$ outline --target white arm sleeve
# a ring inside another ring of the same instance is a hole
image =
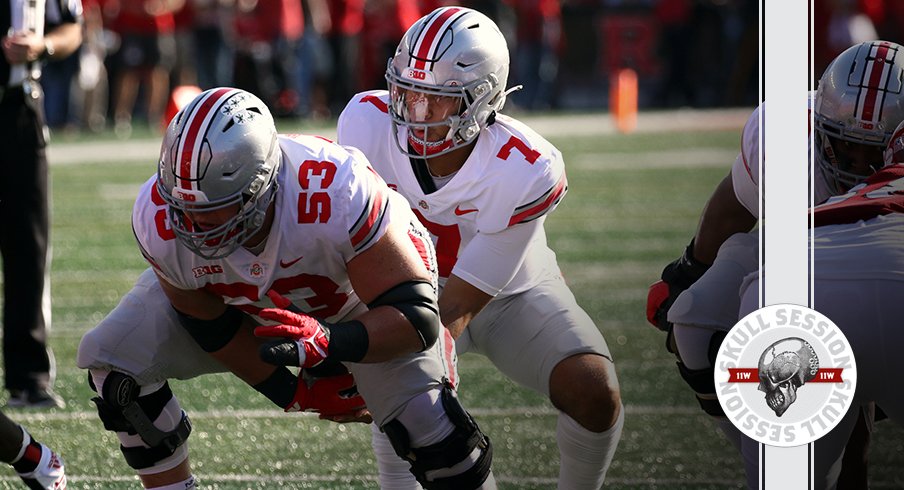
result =
[[[536,235],[544,233],[543,219],[539,219],[513,226],[492,234],[477,233],[464,249],[454,267],[452,273],[490,296],[496,296],[512,279],[519,270]]]

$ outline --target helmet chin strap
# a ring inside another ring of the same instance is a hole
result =
[[[409,143],[423,158],[430,157],[452,145],[452,141],[448,137],[442,140],[433,142],[418,138],[412,134],[409,129],[408,138]]]

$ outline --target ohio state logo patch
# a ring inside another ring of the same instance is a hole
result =
[[[250,276],[257,278],[264,276],[264,268],[262,264],[255,262],[250,266],[249,271]]]
[[[718,399],[728,419],[744,434],[761,443],[781,447],[799,446],[815,441],[833,429],[852,405],[857,378],[854,354],[845,336],[831,320],[813,309],[791,304],[780,304],[762,308],[741,319],[728,333],[717,353],[714,378]]]

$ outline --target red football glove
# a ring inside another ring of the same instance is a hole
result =
[[[649,287],[646,308],[646,316],[649,323],[659,328],[662,323],[666,321],[664,317],[668,310],[669,305],[663,305],[670,297],[668,284],[661,280],[654,283]]]
[[[265,326],[260,326],[255,329],[254,334],[260,337],[273,337],[285,339],[266,344],[261,347],[260,355],[263,360],[272,364],[307,368],[317,366],[329,355],[329,333],[317,319],[303,313],[294,313],[283,309],[267,308],[258,313],[260,317],[269,320],[279,322],[279,325]]]
[[[660,280],[650,286],[647,299],[646,312],[647,319],[653,326],[670,333],[673,325],[667,319],[668,312],[674,302],[681,293],[695,283],[711,266],[695,259],[693,253],[694,241],[692,240],[680,257],[666,266],[663,270]]]
[[[305,374],[299,376],[296,392],[291,404],[285,408],[285,412],[294,412],[303,411],[320,413],[320,418],[328,418],[357,417],[366,411],[366,404],[358,392],[353,376],[349,374],[320,378],[313,378]]]

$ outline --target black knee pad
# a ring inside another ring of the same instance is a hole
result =
[[[108,374],[105,380],[101,396],[91,399],[97,406],[99,417],[107,430],[133,435],[137,434],[148,447],[121,447],[126,462],[134,469],[148,468],[171,455],[186,441],[192,430],[191,424],[186,414],[182,411],[182,418],[173,430],[165,432],[157,428],[153,423],[160,415],[173,397],[173,393],[166,382],[159,390],[144,396],[139,396],[140,388],[135,379],[125,374],[113,371]],[[89,375],[89,383],[92,389],[97,390]]]
[[[676,363],[682,379],[694,390],[698,402],[703,410],[708,414],[715,417],[724,417],[725,414],[717,398],[714,380],[714,368],[712,367],[696,370],[689,369],[681,362]]]
[[[677,367],[682,378],[693,390],[700,407],[708,414],[715,417],[726,417],[717,397],[714,379],[714,364],[720,346],[727,334],[721,331],[714,331],[710,339],[708,350],[708,359],[710,367],[694,370],[687,368],[682,361],[679,353],[675,352],[678,358]]]
[[[380,427],[389,439],[397,455],[408,461],[411,466],[410,470],[420,484],[427,490],[464,490],[478,488],[487,480],[491,470],[493,448],[489,438],[481,432],[477,424],[462,406],[448,383],[443,389],[441,401],[444,409],[455,427],[454,431],[441,441],[429,446],[414,448],[410,447],[410,438],[407,430],[402,423],[395,419]],[[476,449],[480,449],[480,456],[469,469],[456,475],[431,480],[427,479],[427,472],[454,466],[469,457]]]

